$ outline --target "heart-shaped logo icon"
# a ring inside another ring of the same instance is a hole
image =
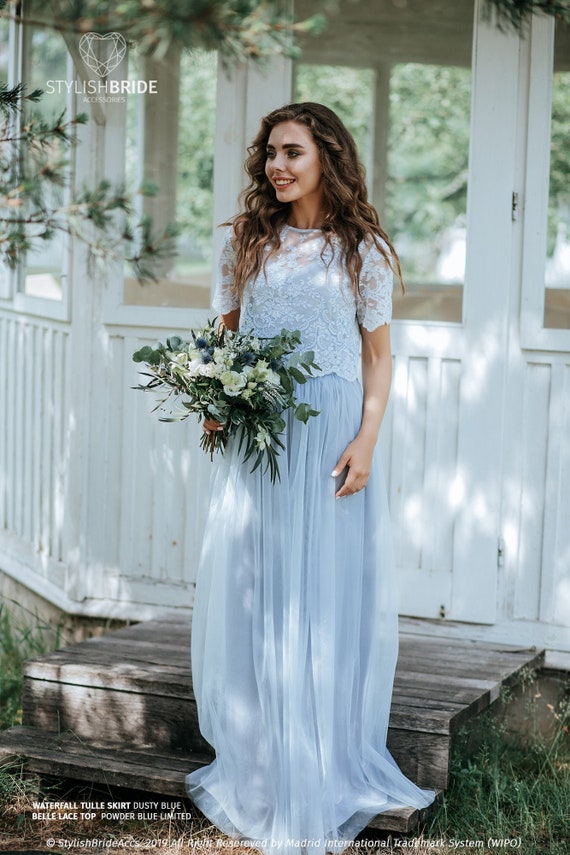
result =
[[[113,71],[121,62],[125,55],[127,47],[124,37],[119,33],[113,32],[102,35],[92,32],[88,32],[83,35],[79,43],[79,48],[81,56],[86,65],[101,78],[105,77]],[[107,43],[103,51],[101,43]]]

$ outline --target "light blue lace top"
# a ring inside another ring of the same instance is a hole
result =
[[[334,236],[332,240],[334,252],[327,246],[321,229],[299,229],[284,225],[281,234],[281,247],[277,254],[268,259],[265,270],[246,284],[241,304],[240,329],[245,332],[252,330],[260,337],[270,337],[279,333],[283,328],[301,330],[302,350],[315,350],[315,360],[325,374],[335,373],[349,380],[357,379],[360,369],[360,325],[370,331],[391,321],[393,274],[384,257],[371,241],[361,244],[362,264],[359,294],[354,294],[347,271],[341,261],[340,246]],[[240,307],[240,303],[233,291],[233,273],[235,262],[231,226],[227,231],[221,255],[217,285],[213,301],[213,309],[220,314],[228,313]]]

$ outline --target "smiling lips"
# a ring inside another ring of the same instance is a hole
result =
[[[294,183],[295,179],[274,179],[274,183],[277,188],[283,188],[290,185],[290,184]]]

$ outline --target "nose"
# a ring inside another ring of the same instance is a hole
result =
[[[285,171],[285,157],[284,153],[277,152],[274,157],[270,161],[270,167],[273,171],[277,171],[281,172]]]

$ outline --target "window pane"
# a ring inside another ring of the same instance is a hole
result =
[[[341,118],[354,137],[361,158],[367,170],[368,178],[372,173],[373,139],[374,71],[370,68],[357,68],[298,63],[295,68],[294,101],[318,101],[336,112]]]
[[[570,150],[568,146],[568,130],[570,126],[570,27],[557,22],[555,34],[555,46],[552,100],[549,193],[546,267],[545,272],[545,302],[544,327],[570,329]]]
[[[466,239],[466,209],[471,91],[471,67],[474,3],[443,0],[436,4],[412,4],[379,0],[374,3],[340,3],[321,38],[307,37],[302,41],[303,63],[297,66],[294,98],[322,102],[336,110],[355,135],[367,173],[371,198],[400,255],[406,284],[406,295],[395,292],[394,317],[461,322]],[[318,3],[300,0],[295,4],[297,18],[301,20],[318,10]]]
[[[399,63],[392,66],[390,77],[390,106],[385,217],[386,226],[400,254],[408,294],[395,304],[395,317],[461,322],[466,245],[466,215],[471,83],[470,68],[447,67],[442,64]]]
[[[65,90],[59,93],[59,87],[52,87],[54,91],[47,91],[49,80],[71,80],[68,64],[68,53],[61,35],[45,27],[25,25],[23,35],[22,79],[28,92],[41,88],[44,93],[39,103],[28,103],[24,109],[26,115],[33,113],[49,123],[56,119],[67,107],[67,96]],[[32,239],[32,248],[26,255],[22,285],[24,292],[29,295],[54,300],[62,300],[62,275],[64,263],[65,236],[57,231],[49,241],[38,238]],[[43,181],[42,186],[43,197],[42,206],[47,212],[63,205],[64,189]],[[63,157],[63,149],[54,142],[52,150],[45,153],[58,160]],[[40,223],[37,228],[38,235],[45,230]]]
[[[128,267],[125,271],[124,299],[126,304],[209,308],[212,261],[213,162],[216,101],[217,56],[216,52],[196,50],[191,53],[176,54],[170,51],[164,63],[158,63],[131,56],[129,60],[129,75],[158,80],[158,95],[129,96],[127,107],[127,135],[126,166],[127,180],[131,190],[139,187],[142,181],[152,181],[159,190],[153,198],[140,198],[140,211],[151,216],[158,231],[175,220],[183,226],[177,242],[177,256],[160,264],[158,281],[139,284]]]

